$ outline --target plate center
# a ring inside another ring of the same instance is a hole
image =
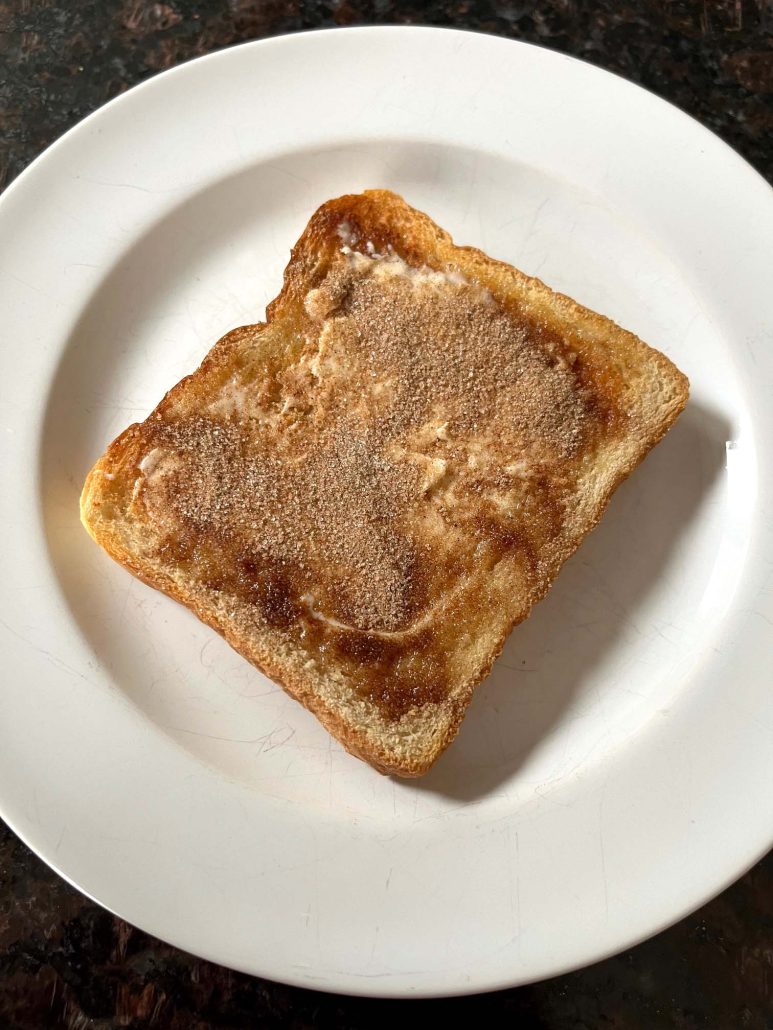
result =
[[[529,800],[629,741],[684,692],[707,634],[716,633],[739,570],[730,538],[754,486],[747,476],[727,490],[726,443],[734,439],[733,413],[741,404],[731,353],[677,267],[658,244],[599,197],[513,160],[453,146],[393,142],[364,143],[302,151],[260,163],[177,202],[141,236],[133,240],[90,298],[64,352],[49,400],[42,445],[41,486],[50,550],[70,610],[110,680],[166,734],[218,771],[274,798],[371,817],[414,817],[477,800],[493,805]],[[98,551],[78,524],[77,499],[86,472],[110,440],[131,422],[143,419],[171,385],[193,370],[217,337],[237,325],[261,320],[266,302],[277,294],[290,249],[315,206],[332,196],[374,186],[392,188],[452,232],[456,242],[478,246],[610,317],[671,356],[692,378],[692,400],[676,427],[617,494],[601,524],[563,571],[548,597],[512,635],[488,682],[479,691],[455,743],[423,782],[394,784],[347,756],[313,718],[183,609],[132,578]]]

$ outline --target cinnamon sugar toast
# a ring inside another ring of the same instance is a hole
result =
[[[268,308],[266,323],[235,329],[216,343],[197,371],[174,386],[144,423],[131,426],[114,441],[89,474],[80,500],[83,525],[109,554],[141,579],[182,602],[309,709],[348,750],[383,772],[416,777],[428,769],[456,734],[475,687],[485,678],[511,630],[544,595],[563,564],[601,517],[613,491],[669,429],[687,401],[688,381],[668,359],[610,321],[474,248],[455,246],[448,234],[393,193],[375,190],[330,201],[316,211],[292,252],[281,292]]]

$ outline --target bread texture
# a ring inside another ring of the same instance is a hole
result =
[[[266,322],[233,330],[216,343],[197,371],[173,387],[147,419],[124,430],[90,471],[81,498],[82,524],[107,553],[141,579],[181,602],[313,713],[347,750],[385,773],[416,777],[426,772],[455,736],[476,686],[485,678],[511,630],[545,594],[561,567],[602,515],[613,492],[669,429],[688,400],[688,380],[666,357],[607,319],[477,249],[457,246],[432,220],[389,191],[374,190],[329,201],[316,211],[292,252],[280,294],[267,308]]]

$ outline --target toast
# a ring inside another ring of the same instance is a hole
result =
[[[511,630],[545,594],[562,565],[599,520],[614,490],[668,430],[688,400],[688,380],[666,357],[614,323],[477,249],[456,246],[447,233],[392,192],[375,190],[331,200],[317,210],[292,251],[280,295],[268,306],[265,323],[235,329],[216,343],[196,372],[176,384],[146,420],[123,431],[89,473],[81,499],[81,520],[94,539],[130,572],[184,604],[313,713],[347,750],[385,773],[416,777],[426,772],[456,734],[474,690],[487,674]]]

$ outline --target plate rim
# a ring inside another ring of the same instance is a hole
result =
[[[458,28],[450,26],[410,25],[392,23],[380,25],[335,26],[284,32],[219,47],[204,54],[187,58],[168,68],[154,72],[132,86],[107,100],[57,136],[18,173],[15,177],[0,193],[0,200],[5,200],[12,190],[63,142],[97,118],[143,90],[154,85],[159,79],[173,76],[192,65],[199,65],[221,58],[237,50],[262,48],[299,38],[320,37],[327,35],[360,34],[422,33],[478,37],[502,44],[536,50],[582,66],[601,76],[609,76],[623,86],[640,93],[646,94],[650,99],[671,109],[713,141],[721,143],[748,175],[749,171],[773,194],[773,187],[758,170],[737,149],[675,102],[657,93],[648,87],[632,81],[619,72],[607,69],[584,58],[555,49],[541,43],[511,38],[482,30]]]

